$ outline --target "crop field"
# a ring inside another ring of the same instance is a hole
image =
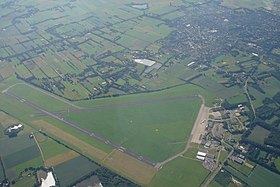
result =
[[[226,167],[227,172],[228,171],[234,176],[240,179],[248,184],[248,185],[253,186],[259,187],[264,186],[278,186],[278,185],[280,181],[280,177],[278,174],[274,173],[259,165],[257,165],[249,176],[250,177],[245,177],[245,175],[244,175],[236,170],[235,170],[230,167]]]
[[[197,78],[191,82],[202,87],[207,90],[209,90],[209,92],[213,93],[218,96],[225,99],[239,95],[240,95],[240,89],[238,88],[231,88],[225,89],[225,87],[223,85],[219,84],[213,80],[209,78],[200,76],[202,77]]]
[[[270,133],[271,132],[259,126],[256,126],[251,133],[248,138],[250,140],[260,144],[264,144],[265,137],[266,139]]]
[[[4,171],[4,167],[3,169],[2,164],[0,164],[0,181],[3,181],[5,178]]]
[[[23,171],[25,168],[42,166],[42,159],[41,159],[39,151],[33,139],[31,141],[27,135],[22,135],[11,139],[5,139],[0,141],[1,156],[3,164],[7,174],[7,177],[11,180],[13,180],[17,178],[19,173]]]
[[[234,168],[241,172],[242,173],[247,176],[249,176],[252,170],[253,169],[249,167],[244,164],[241,165],[236,163],[232,161],[228,161],[229,165],[230,165]]]
[[[59,181],[59,184],[64,187],[64,186],[68,186],[70,185],[82,177],[94,171],[100,167],[96,165],[85,158],[81,156],[75,158],[61,164],[54,167],[55,171]]]
[[[145,185],[149,184],[152,179],[157,172],[157,169],[140,161],[125,154],[117,150],[115,150],[104,160],[104,164],[110,168],[114,169],[113,170],[123,174],[133,181],[137,181],[140,185]]]
[[[270,4],[266,5],[266,2],[263,0],[223,0],[223,5],[235,8],[240,8],[240,7],[252,9],[255,9],[263,7],[272,8],[268,5]]]
[[[61,145],[54,141],[48,138],[46,139],[48,140],[41,142],[39,142],[41,148],[45,159],[48,159],[52,157],[60,154],[63,153],[67,152],[68,150],[65,146]]]
[[[184,158],[180,157],[169,163],[160,170],[153,179],[150,185],[151,187],[155,187],[159,186],[164,187],[175,186],[179,187],[182,186],[199,186],[207,176],[210,173],[205,169],[204,169],[200,161],[195,160],[191,160]]]
[[[67,133],[64,131],[45,121],[39,120],[31,122],[34,124],[34,125],[40,128],[45,131],[45,132],[50,133],[56,137],[64,142],[73,146],[84,153],[92,158],[98,159],[99,160],[104,158],[107,154],[107,153],[99,149],[94,146],[89,144],[82,140],[72,135]]]
[[[249,176],[248,180],[248,184],[249,184],[253,186],[259,187],[264,186],[278,186],[278,185],[280,182],[280,176],[275,173],[272,172],[263,167],[258,165],[254,170],[250,176]]]

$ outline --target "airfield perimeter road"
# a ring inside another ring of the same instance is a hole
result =
[[[90,136],[96,140],[108,145],[115,149],[116,149],[129,155],[136,159],[137,159],[145,163],[154,167],[155,165],[156,167],[156,163],[137,154],[131,151],[130,151],[123,147],[119,145],[115,144],[104,138],[82,128],[78,125],[72,122],[65,120],[62,118],[40,107],[28,101],[27,100],[5,90],[2,93],[11,98],[18,100],[31,108],[32,108],[46,115],[62,122],[67,125],[72,127],[89,136]]]

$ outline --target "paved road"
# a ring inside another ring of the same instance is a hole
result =
[[[145,163],[154,167],[158,163],[156,163],[133,152],[119,145],[115,144],[108,140],[102,137],[95,134],[95,133],[82,128],[77,124],[70,121],[68,121],[60,117],[55,114],[48,111],[30,102],[29,101],[14,94],[9,92],[9,91],[6,90],[1,93],[3,93],[7,96],[12,98],[18,100],[31,108],[36,110],[43,114],[53,118],[62,122],[67,125],[72,127],[85,134],[92,137],[94,139],[110,146],[113,148],[125,153]]]
[[[225,163],[232,154],[233,154],[234,150],[233,147],[231,151],[229,154],[221,164],[211,173],[210,177],[208,177],[208,179],[200,186],[204,187],[208,187],[209,185],[213,180],[220,170],[221,170]]]

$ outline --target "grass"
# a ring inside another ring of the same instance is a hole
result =
[[[172,143],[188,140],[191,131],[201,103],[199,99],[197,98],[178,100],[169,100],[168,98],[165,100],[159,100],[155,102],[152,100],[148,102],[144,100],[136,99],[134,101],[142,102],[146,104],[127,105],[123,103],[118,107],[107,108],[99,110],[74,112],[63,116],[68,120],[73,121],[86,129],[106,138],[111,141],[122,145],[127,148],[153,160],[161,161],[175,154],[184,148],[185,144],[174,144]]]
[[[80,151],[90,157],[94,159],[102,160],[104,157],[108,154],[102,150],[99,149],[92,145],[87,143],[87,142],[82,140],[81,138],[77,138],[77,137],[70,134],[45,121],[41,120],[31,122],[38,128],[40,128],[49,135],[66,144],[67,145],[71,144],[70,145],[70,147],[73,147],[73,145],[75,149]],[[104,145],[106,149],[106,145],[104,143]],[[108,151],[108,146],[107,149]]]
[[[25,177],[20,179],[16,181],[16,182],[13,186],[13,187],[17,187],[30,186],[34,186],[35,182],[36,184],[36,180],[35,176],[27,176]]]
[[[280,158],[278,156],[278,158],[274,160],[274,163],[277,169],[280,170]]]
[[[4,167],[3,169],[2,164],[0,164],[0,181],[3,181],[5,178],[4,171]]]
[[[38,149],[35,145],[24,149],[8,155],[3,157],[3,161],[5,168],[11,168],[16,166],[20,164],[30,160],[34,158],[39,156],[40,154]]]
[[[256,126],[251,133],[248,138],[250,140],[260,144],[264,144],[265,137],[266,139],[270,133],[271,132],[259,126]]]
[[[250,186],[258,187],[267,186],[278,186],[278,185],[280,181],[280,175],[277,174],[272,172],[265,168],[259,165],[257,165],[250,175],[251,176],[247,177],[241,173],[236,170],[231,168],[230,165],[224,168],[234,176],[240,179],[245,182]]]
[[[69,105],[52,97],[33,88],[27,85],[20,84],[13,87],[9,90],[11,92],[43,108],[50,111],[57,110],[65,110],[73,107]]]
[[[67,151],[69,152],[62,153],[58,155],[54,156],[50,158],[45,161],[47,167],[50,167],[55,166],[67,161],[79,156],[79,154],[73,151]]]
[[[184,155],[184,156],[192,158],[196,158],[197,152],[200,150],[197,148],[190,147]]]
[[[58,178],[61,187],[62,186],[69,186],[76,181],[86,175],[95,170],[99,168],[100,167],[96,165],[85,158],[81,156],[79,157],[77,157],[69,161],[63,163],[54,167],[56,175]]]
[[[280,182],[280,175],[277,174],[270,171],[263,167],[258,165],[254,170],[250,176],[248,180],[248,183],[253,186],[259,187],[264,186],[278,186]]]
[[[238,88],[230,87],[232,88],[227,88],[224,86],[218,83],[212,79],[208,77],[202,76],[200,77],[193,80],[192,79],[192,83],[198,85],[212,93],[213,93],[218,96],[225,99],[240,95],[240,89]]]
[[[27,135],[23,135],[25,136],[20,136],[9,139],[7,139],[0,141],[0,151],[1,149],[0,155],[4,157],[8,157],[8,156],[17,152],[25,149],[31,147],[35,146],[35,143],[32,139],[31,141]]]
[[[104,161],[104,165],[110,168],[118,173],[122,174],[128,178],[136,182],[141,185],[148,185],[156,173],[157,171],[155,168],[136,159],[132,157],[117,150],[114,150]]]
[[[43,162],[41,156],[39,156],[30,160],[20,164],[15,167],[17,174],[18,174],[23,171],[25,171],[23,170],[30,167],[37,168],[43,166]]]
[[[228,6],[232,8],[242,8],[255,9],[263,7],[265,8],[266,6],[265,1],[261,0],[223,0],[223,5]]]
[[[45,159],[47,160],[47,159],[60,154],[65,152],[69,151],[69,149],[62,145],[52,140],[50,140],[41,144],[40,145],[41,148]]]
[[[250,168],[244,164],[241,165],[236,163],[232,161],[227,162],[230,164],[228,165],[230,165],[242,173],[247,176],[249,176],[250,172],[251,174],[252,168]]]
[[[199,186],[207,176],[210,173],[205,169],[204,169],[201,162],[193,160],[186,159],[181,157],[178,158],[172,161],[163,167],[156,175],[149,186],[154,187],[160,186],[163,187],[169,187],[171,186],[181,187],[191,186],[189,187],[195,186]]]

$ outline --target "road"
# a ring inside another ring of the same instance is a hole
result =
[[[204,187],[208,187],[209,185],[218,173],[222,168],[229,157],[233,154],[234,150],[233,148],[229,154],[221,164],[211,173],[210,177],[208,177],[208,179],[200,186]]]
[[[7,96],[11,98],[15,99],[21,102],[31,108],[38,111],[43,114],[50,117],[60,121],[69,126],[89,136],[98,141],[108,145],[112,147],[114,149],[118,149],[118,150],[131,156],[134,158],[143,162],[154,167],[158,164],[133,152],[119,145],[115,144],[108,140],[102,137],[95,134],[95,133],[82,128],[77,124],[74,123],[70,121],[68,121],[60,117],[55,114],[44,109],[36,105],[31,102],[12,93],[11,93],[7,90],[1,93],[3,93]]]
[[[247,96],[252,110],[254,115],[254,120],[256,118],[256,114],[255,109],[252,102],[250,95],[248,91],[248,83],[250,76],[246,79],[244,87],[244,89]]]

